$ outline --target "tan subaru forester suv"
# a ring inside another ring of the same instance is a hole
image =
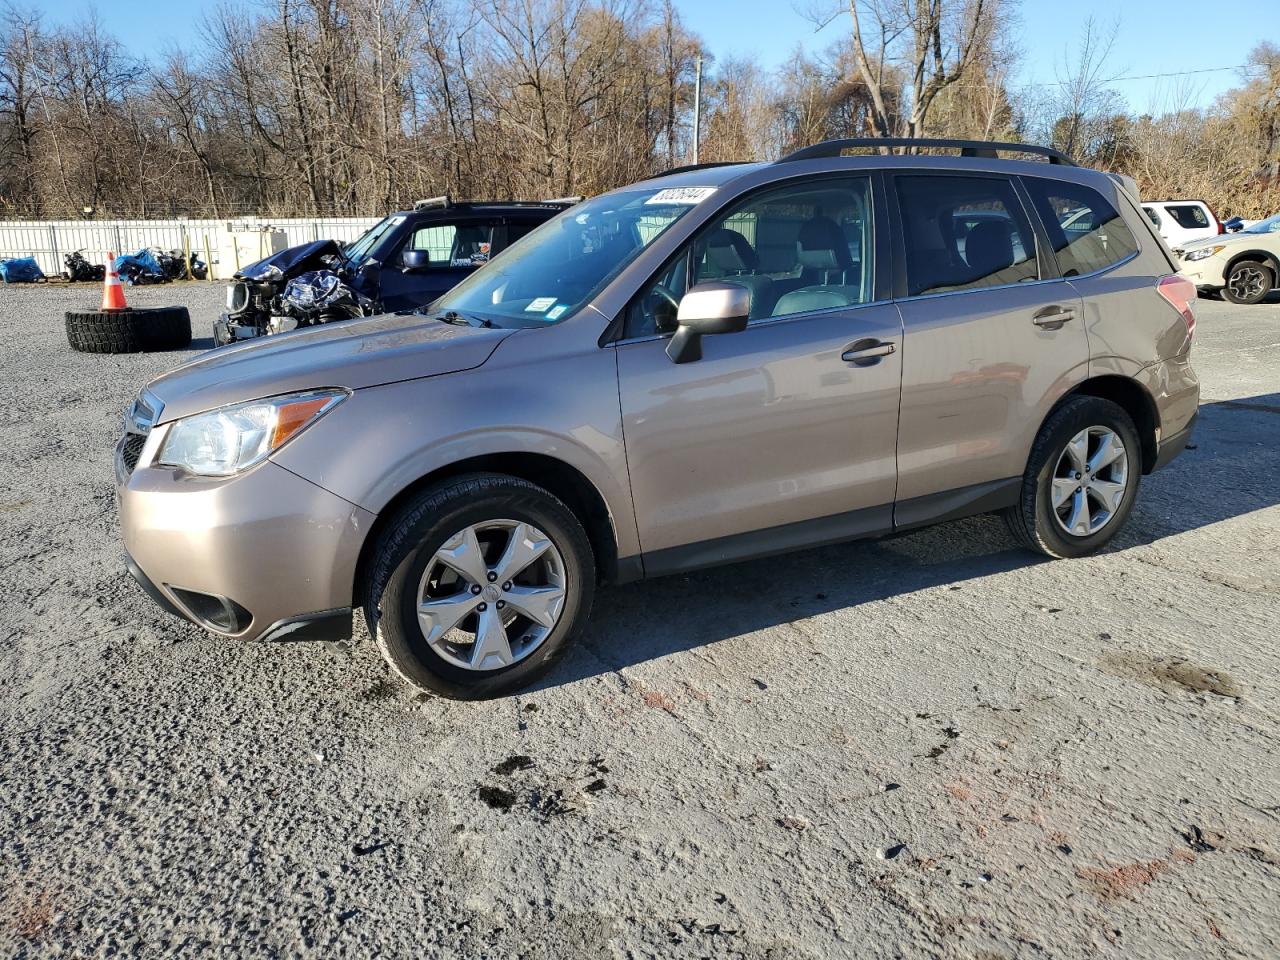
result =
[[[349,637],[359,607],[389,664],[409,683],[455,698],[489,697],[523,686],[548,668],[586,624],[597,583],[623,582],[1000,510],[1021,543],[1055,557],[1082,557],[1111,541],[1133,509],[1141,476],[1165,464],[1185,447],[1197,414],[1198,384],[1189,362],[1195,294],[1121,179],[1074,166],[1047,148],[935,140],[935,155],[843,155],[884,141],[827,141],[774,162],[684,168],[582,202],[537,229],[426,309],[329,325],[203,355],[150,383],[132,404],[116,461],[128,569],[166,609],[226,637],[276,640]],[[1013,150],[1037,159],[999,159]]]

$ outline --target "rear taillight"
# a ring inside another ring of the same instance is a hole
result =
[[[1216,226],[1218,236],[1219,235],[1223,235],[1226,231],[1224,224],[1213,209],[1207,204],[1204,205]]]
[[[1196,320],[1194,312],[1194,305],[1197,298],[1197,287],[1189,280],[1177,274],[1163,276],[1157,283],[1157,291],[1183,318],[1186,324],[1188,340],[1194,335]]]

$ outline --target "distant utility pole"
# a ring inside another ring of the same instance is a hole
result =
[[[699,163],[700,137],[700,108],[701,92],[702,58],[698,57],[695,64],[695,84],[693,130],[693,163]]]

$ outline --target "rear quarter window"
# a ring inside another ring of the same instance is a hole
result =
[[[1138,249],[1133,233],[1114,207],[1096,190],[1079,184],[1028,177],[1025,182],[1033,202],[1049,236],[1063,277],[1077,276],[1102,270],[1133,255]]]

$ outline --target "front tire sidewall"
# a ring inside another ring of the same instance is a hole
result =
[[[1274,276],[1270,268],[1263,264],[1252,262],[1244,262],[1233,267],[1227,277],[1228,283],[1221,291],[1223,296],[1230,302],[1240,305],[1253,305],[1265,298],[1270,291],[1275,281]],[[1239,297],[1232,292],[1230,285],[1231,276],[1241,269],[1257,269],[1262,271],[1264,278],[1263,288],[1258,294],[1247,297]]]
[[[1038,537],[1051,555],[1066,558],[1086,556],[1102,548],[1124,527],[1136,501],[1142,470],[1142,449],[1137,431],[1129,415],[1116,404],[1102,399],[1077,406],[1054,424],[1047,448],[1050,452],[1036,475],[1035,524]],[[1125,495],[1119,510],[1100,530],[1088,536],[1079,537],[1068,534],[1059,524],[1052,506],[1052,483],[1056,467],[1070,440],[1083,430],[1096,425],[1116,431],[1124,444],[1128,457]]]
[[[477,498],[464,494],[437,512],[430,511],[411,524],[390,560],[394,566],[378,601],[378,615],[369,617],[383,655],[400,676],[411,685],[455,699],[487,699],[526,686],[552,666],[569,641],[578,633],[588,617],[594,588],[594,562],[586,536],[573,514],[554,497],[526,483]],[[493,671],[472,671],[446,661],[429,646],[417,623],[417,593],[423,573],[438,549],[450,537],[467,526],[496,518],[529,522],[547,534],[561,554],[565,569],[566,602],[555,627],[534,651],[516,664]]]

